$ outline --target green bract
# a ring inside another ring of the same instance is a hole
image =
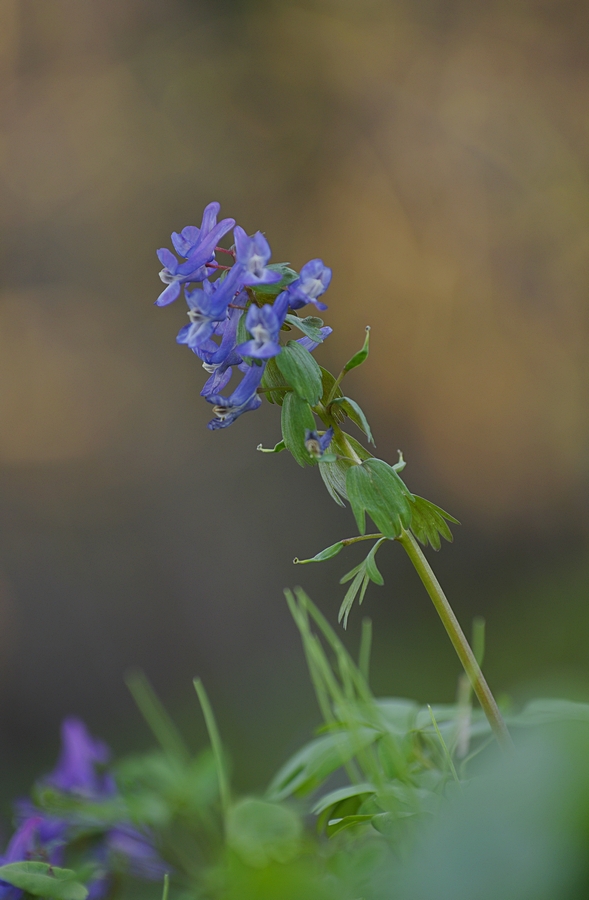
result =
[[[401,479],[391,466],[382,460],[372,458],[348,469],[346,477],[346,489],[360,533],[364,534],[366,529],[365,514],[369,514],[383,535],[389,538],[396,538],[410,525],[412,496]]]
[[[371,430],[365,415],[359,404],[350,398],[346,397],[337,397],[330,403],[330,411],[336,407],[342,410],[364,433],[370,442],[374,445],[374,441]]]
[[[313,414],[308,402],[296,393],[291,391],[285,395],[282,408],[281,423],[284,443],[300,466],[315,464],[315,460],[308,451],[305,445],[305,438],[306,430],[314,430],[315,422]]]
[[[310,316],[301,319],[297,316],[288,314],[285,319],[288,324],[298,329],[307,337],[317,343],[323,343],[323,336],[320,330],[324,323],[321,318]]]
[[[343,368],[343,373],[347,373],[354,368],[362,364],[368,356],[369,352],[369,346],[370,326],[366,326],[366,335],[363,346],[360,351],[359,351],[350,358]]]
[[[276,358],[270,358],[267,363],[262,379],[261,386],[265,391],[265,395],[269,402],[282,405],[285,394],[292,389],[279,369],[276,363]],[[270,390],[275,388],[277,390]]]
[[[362,445],[349,435],[344,432],[340,432],[334,436],[330,449],[341,455],[335,462],[319,462],[320,472],[325,485],[330,495],[339,506],[344,506],[343,500],[348,498],[346,483],[347,472],[355,465],[355,461],[350,457],[350,450],[361,460],[372,458],[370,453]]]
[[[451,542],[453,537],[449,527],[447,521],[459,524],[458,520],[437,506],[421,497],[414,495],[414,502],[412,507],[411,530],[417,539],[425,546],[429,543],[435,550],[439,550],[441,545],[440,535]]]
[[[294,559],[294,563],[301,564],[305,564],[313,562],[320,562],[331,558],[338,554],[344,548],[344,543],[340,541],[323,550],[311,558],[301,560],[297,558]]]
[[[320,368],[313,356],[300,344],[295,341],[289,341],[276,358],[276,364],[288,384],[290,384],[296,393],[312,406],[316,405],[322,395],[323,388]]]

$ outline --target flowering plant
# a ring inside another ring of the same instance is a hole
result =
[[[158,250],[164,289],[155,304],[166,307],[184,294],[189,319],[176,336],[200,361],[208,376],[200,394],[212,407],[211,431],[227,428],[243,414],[257,410],[265,399],[281,409],[281,439],[264,453],[290,452],[300,466],[317,466],[330,497],[342,507],[349,501],[360,534],[340,540],[297,565],[332,559],[352,543],[371,542],[366,558],[340,579],[347,587],[338,616],[345,628],[356,598],[361,604],[370,583],[384,584],[375,559],[380,548],[394,541],[403,547],[427,590],[464,668],[455,704],[432,707],[397,698],[374,698],[369,683],[371,624],[364,620],[358,662],[354,661],[337,634],[300,587],[285,596],[300,635],[324,723],[317,736],[298,751],[274,776],[262,797],[234,797],[227,760],[203,683],[194,680],[212,748],[193,756],[142,674],[134,672],[127,682],[161,749],[111,765],[108,747],[90,735],[81,721],[69,717],[62,725],[62,753],[54,770],[35,785],[31,796],[15,805],[16,830],[0,860],[0,899],[18,900],[23,894],[65,900],[100,900],[135,878],[163,883],[163,900],[167,900],[170,875],[179,897],[227,900],[358,900],[404,900],[553,897],[565,875],[550,879],[545,872],[565,872],[571,883],[585,871],[575,849],[563,857],[558,840],[564,794],[571,819],[589,808],[589,780],[577,766],[589,741],[554,748],[539,761],[529,753],[512,765],[512,733],[570,720],[589,722],[589,706],[563,701],[534,701],[505,720],[481,671],[485,631],[478,621],[470,645],[419,544],[438,550],[456,518],[410,491],[400,476],[406,465],[401,453],[396,464],[377,458],[343,427],[349,422],[374,446],[372,431],[362,408],[342,391],[345,375],[368,359],[370,328],[359,351],[335,375],[319,365],[312,353],[333,331],[319,316],[333,274],[320,258],[310,260],[297,272],[286,263],[270,263],[271,249],[262,232],[250,236],[230,217],[217,222],[219,203],[206,206],[200,227],[189,226],[171,236],[175,252]],[[509,805],[514,841],[524,847],[524,862],[516,869],[501,845],[502,867],[495,867],[484,884],[467,875],[470,850],[486,861],[499,834],[493,822]],[[528,833],[540,820],[529,816],[530,798],[557,768],[576,773],[541,808],[540,853],[530,852]],[[474,759],[492,744],[504,751],[499,770],[470,790],[475,806],[460,806]],[[455,835],[445,854],[454,861],[447,874],[436,855],[447,834]],[[315,840],[305,829],[305,816],[315,818],[319,835]],[[218,243],[233,231],[233,244],[224,248]],[[366,515],[378,530],[367,534]],[[491,825],[478,813],[489,809]],[[473,691],[482,708],[473,709]],[[436,882],[423,875],[435,871]],[[310,305],[313,315],[300,315]]]

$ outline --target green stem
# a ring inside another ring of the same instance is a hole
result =
[[[412,534],[404,530],[402,534],[397,540],[402,544],[427,591],[439,615],[463,667],[500,746],[505,750],[511,748],[512,740],[497,704],[465,635],[434,573]]]
[[[376,540],[380,539],[384,537],[384,535],[380,533],[376,533],[374,534],[362,535],[340,540],[344,547],[360,541],[369,540]]]

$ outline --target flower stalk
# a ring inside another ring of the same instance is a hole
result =
[[[410,532],[405,531],[397,539],[402,545],[410,559],[430,597],[466,673],[494,734],[502,749],[507,750],[512,747],[512,739],[493,695],[465,635],[441,586],[416,540]]]

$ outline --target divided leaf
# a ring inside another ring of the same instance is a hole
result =
[[[361,534],[365,534],[366,527],[365,514],[368,513],[380,531],[388,538],[396,538],[410,525],[412,509],[412,496],[401,479],[391,466],[379,459],[371,458],[358,465],[352,466],[348,471],[346,477],[346,487],[348,496]]]
[[[355,599],[359,595],[358,604],[362,604],[369,582],[380,585],[384,585],[384,580],[376,565],[375,558],[376,553],[386,538],[382,538],[377,541],[363,561],[340,579],[340,584],[353,580],[341,604],[338,616],[338,621],[343,623],[343,627],[346,628],[349,615]]]
[[[276,365],[286,380],[294,389],[298,395],[312,406],[316,405],[322,394],[322,384],[321,369],[311,353],[300,344],[295,341],[289,341],[282,349],[281,353],[276,358]]]
[[[315,465],[315,460],[309,453],[305,445],[305,438],[306,430],[315,430],[315,420],[308,402],[300,397],[297,393],[291,391],[285,395],[282,407],[281,424],[284,443],[300,466]]]
[[[440,535],[450,542],[454,539],[447,522],[459,524],[458,520],[437,506],[415,494],[411,512],[411,521],[410,528],[418,541],[425,546],[429,543],[434,550],[439,550],[441,545]]]

